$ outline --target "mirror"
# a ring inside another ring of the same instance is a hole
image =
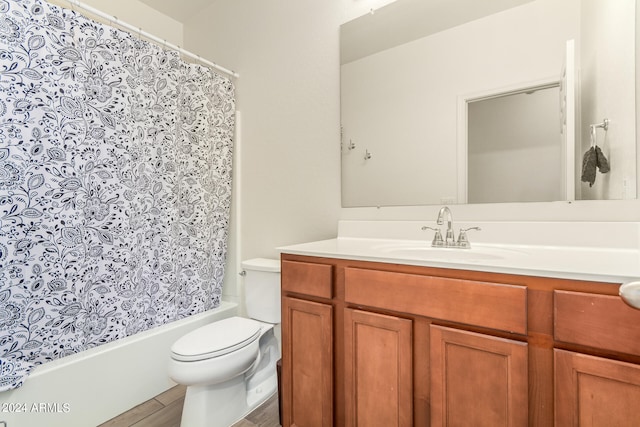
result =
[[[562,164],[562,138],[559,130],[561,125],[557,107],[560,96],[559,84],[548,87],[533,88],[522,91],[484,98],[467,102],[467,189],[466,202],[471,203],[529,202],[542,202],[560,200],[565,197]],[[544,173],[539,173],[540,165],[544,165]]]
[[[341,111],[342,207],[422,205],[439,204],[636,198],[637,185],[635,35],[636,0],[433,0],[397,0],[341,26]],[[489,112],[482,106],[520,97],[532,102],[540,88],[556,89],[539,110],[533,104],[523,107],[527,112],[524,117],[513,116],[515,109]],[[596,144],[610,164],[607,174],[596,169],[593,185],[582,181],[583,157]],[[498,123],[496,129],[478,131],[478,123]],[[608,130],[597,126],[608,119]]]

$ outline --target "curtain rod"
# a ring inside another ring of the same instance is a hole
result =
[[[170,49],[175,50],[182,54],[198,61],[205,65],[215,69],[235,78],[239,78],[239,74],[231,70],[216,64],[180,47],[168,42],[141,29],[120,20],[115,16],[110,15],[84,3],[83,3],[78,0],[65,0],[73,6],[75,6],[85,10],[92,14],[96,15],[128,30],[133,34],[137,34],[158,44]]]

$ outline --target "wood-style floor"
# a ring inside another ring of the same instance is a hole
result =
[[[97,427],[179,427],[186,387],[178,385],[159,395],[102,424]],[[232,427],[279,427],[278,399],[276,394],[256,409],[244,419],[236,423]]]

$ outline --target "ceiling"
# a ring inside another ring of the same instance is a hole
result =
[[[341,26],[341,60],[342,64],[436,33],[513,7],[519,6],[533,0],[397,0],[383,7],[346,23]]]
[[[402,0],[395,1],[377,10],[372,15],[368,14],[342,25],[341,34],[342,43],[341,50],[343,64],[378,51],[386,49],[494,13],[532,1],[533,0]],[[205,8],[212,4],[215,0],[140,0],[141,2],[178,21],[184,23]]]
[[[172,18],[184,23],[188,19],[196,14],[201,10],[210,5],[214,0],[178,0],[180,1],[172,0],[139,0],[143,3]]]

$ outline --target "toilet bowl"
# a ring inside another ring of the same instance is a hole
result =
[[[255,362],[259,353],[258,338],[261,333],[261,325],[254,320],[238,317],[231,317],[205,326],[195,330],[176,341],[171,349],[172,353],[169,374],[176,382],[188,386],[192,385],[222,382],[248,371]],[[211,341],[209,337],[220,337],[220,340]]]
[[[231,317],[200,327],[177,340],[172,346],[169,364],[169,376],[177,383],[187,386],[180,427],[227,427],[242,418],[277,391],[276,363],[280,356],[280,347],[273,328],[280,321],[280,299],[279,260],[255,259],[241,263],[245,273],[245,294],[247,298],[247,312],[251,318]]]

